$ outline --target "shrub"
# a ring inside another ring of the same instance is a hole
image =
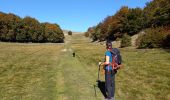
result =
[[[89,37],[90,33],[89,35],[89,32],[85,32],[84,35],[85,37]]]
[[[123,35],[122,38],[121,43],[121,47],[126,47],[131,46],[131,38],[128,34],[127,36],[127,33]]]
[[[168,34],[164,40],[164,43],[163,44],[165,48],[170,48],[170,34]]]
[[[147,32],[139,36],[136,42],[136,44],[138,47],[139,48],[158,48],[163,46],[163,42],[165,37],[166,36],[162,33],[160,28],[155,28],[151,29],[147,29],[146,31]]]
[[[72,35],[72,31],[68,31],[68,35]]]

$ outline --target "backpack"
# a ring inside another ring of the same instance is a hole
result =
[[[112,65],[113,69],[115,69],[119,68],[119,64],[120,66],[122,62],[122,56],[121,58],[120,51],[116,48],[112,48],[110,51],[112,55]]]

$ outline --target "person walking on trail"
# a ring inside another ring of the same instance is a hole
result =
[[[117,69],[121,68],[120,67],[119,65],[121,64],[117,64],[115,63],[112,51],[113,51],[112,44],[111,42],[107,41],[106,44],[105,60],[105,62],[101,63],[100,61],[99,64],[103,66],[104,66],[105,74],[105,87],[107,96],[108,97],[104,99],[109,100],[114,100],[115,88],[115,75],[117,71]],[[117,50],[119,49],[113,48]]]

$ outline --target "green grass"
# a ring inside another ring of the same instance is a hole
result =
[[[0,44],[1,49],[0,50],[1,54],[0,55],[0,96],[1,100],[26,100],[24,99],[33,100],[31,99],[38,100],[42,99],[44,100],[48,100],[54,98],[56,94],[55,95],[56,87],[55,89],[56,81],[56,77],[55,79],[56,73],[56,67],[55,58],[57,59],[59,58],[56,58],[59,52],[58,52],[61,48],[61,46],[53,45],[37,45],[17,44],[8,44],[1,43],[3,44]]]
[[[116,100],[165,100],[169,100],[170,98],[170,50],[156,49],[138,49],[126,48],[122,48],[120,49],[123,59],[123,63],[124,67],[118,71],[117,75],[116,76]],[[78,39],[77,37],[73,37],[79,41],[80,42],[71,46],[76,50],[78,57],[79,60],[83,62],[92,67],[92,69],[95,74],[95,67],[97,66],[97,62],[104,58],[105,46],[106,45],[101,45],[98,43],[88,43]]]
[[[101,45],[100,43],[91,43],[89,39],[84,37],[81,35],[75,35],[71,36],[66,36],[66,44],[31,44],[9,43],[0,43],[0,99],[3,100],[88,100],[102,100],[103,97],[98,88],[96,88],[97,94],[97,98],[95,97],[93,84],[94,86],[96,83],[98,67],[98,62],[104,59],[105,45]],[[120,49],[123,59],[123,63],[124,67],[117,72],[116,79],[116,100],[169,100],[170,98],[170,50],[156,49],[140,49],[124,48]],[[76,52],[76,58],[72,57],[72,51]],[[104,80],[104,76],[102,76],[100,80]]]

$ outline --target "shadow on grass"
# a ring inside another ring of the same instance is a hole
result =
[[[105,82],[103,81],[98,80],[97,83],[98,87],[105,98],[107,97],[106,92],[105,86]]]
[[[165,49],[162,49],[168,53],[170,53],[170,48],[163,48]]]

